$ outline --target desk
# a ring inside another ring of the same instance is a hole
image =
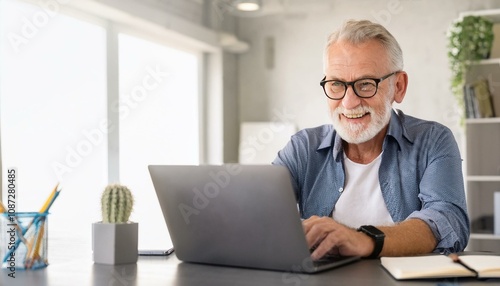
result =
[[[52,231],[53,236],[49,236],[49,266],[41,270],[23,271],[16,271],[16,278],[7,277],[8,270],[0,269],[0,286],[141,286],[172,285],[187,286],[191,285],[216,286],[254,285],[258,286],[271,285],[289,285],[294,286],[317,285],[339,285],[356,286],[379,285],[383,286],[400,285],[408,286],[433,285],[445,286],[464,285],[500,285],[500,279],[483,282],[475,279],[449,279],[425,281],[396,281],[381,267],[379,260],[362,260],[317,274],[302,274],[206,265],[180,262],[174,254],[168,257],[145,257],[141,256],[136,264],[120,265],[115,266],[94,264],[92,260],[91,243],[90,236],[75,238],[74,234],[62,231],[58,232]]]
[[[297,285],[343,285],[352,286],[381,285],[385,286],[398,285],[437,285],[441,286],[464,285],[500,285],[500,279],[480,282],[474,279],[454,279],[423,281],[410,281],[398,282],[382,269],[379,260],[363,260],[338,268],[315,274],[296,274],[280,272],[194,264],[180,262],[175,255],[168,257],[140,257],[137,264],[113,266],[92,264],[91,256],[64,261],[55,259],[48,267],[42,270],[30,271],[17,271],[15,279],[7,277],[7,270],[0,271],[0,285],[11,286],[18,286],[45,285],[56,286],[60,285],[83,286],[113,286],[196,285],[232,286],[237,285]]]

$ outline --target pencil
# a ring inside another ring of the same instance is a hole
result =
[[[32,224],[34,221],[37,225],[35,235],[37,235],[36,242],[34,248],[31,248],[32,252],[28,251],[27,254],[29,256],[26,263],[26,266],[28,269],[32,267],[35,261],[41,259],[40,254],[39,256],[40,245],[43,239],[44,232],[45,226],[45,217],[41,218],[42,217],[38,216],[33,219]],[[58,183],[54,188],[49,197],[44,204],[39,213],[43,215],[43,214],[47,214],[50,208],[59,194],[61,190]],[[41,223],[41,227],[38,226],[39,223]]]
[[[474,269],[470,267],[461,260],[460,259],[459,255],[455,253],[451,253],[447,256],[452,259],[454,263],[457,263],[461,265],[470,271],[474,273],[476,277],[480,274]]]
[[[47,213],[50,207],[54,201],[60,191],[60,189],[58,189],[59,183],[57,183],[53,190],[48,197],[39,212],[40,214]],[[32,225],[34,223],[39,219],[39,216],[38,215],[33,218],[33,219],[27,226],[25,231],[23,231],[23,235],[25,233],[27,229],[29,229]]]
[[[53,190],[41,209],[39,213],[42,214],[42,217],[40,216],[35,217],[32,222],[36,222],[36,231],[34,235],[37,235],[36,242],[34,248],[31,248],[32,252],[28,251],[29,256],[27,263],[27,268],[31,268],[36,260],[42,259],[39,254],[40,246],[42,242],[44,234],[45,225],[45,221],[46,217],[43,214],[47,214],[50,208],[59,194],[61,190],[58,182]],[[41,225],[40,229],[38,224],[42,224]]]
[[[44,204],[40,210],[39,212],[41,213],[45,213],[48,209],[50,206],[51,202],[53,202],[53,198],[55,195],[57,191],[59,184],[60,183],[57,183],[53,190],[50,194],[48,198],[46,200]]]
[[[40,228],[37,224],[36,230],[33,236],[36,236],[36,240],[34,248],[31,248],[32,252],[30,253],[29,249],[26,255],[30,255],[29,256],[26,262],[26,266],[29,270],[33,265],[38,259],[39,261],[40,257],[39,253],[41,244],[43,239],[45,228],[45,218],[38,222],[41,224]]]
[[[46,208],[44,212],[40,212],[43,213],[48,213],[49,210],[55,200],[58,196],[61,190],[62,189],[58,188],[55,193],[51,196],[51,199]]]

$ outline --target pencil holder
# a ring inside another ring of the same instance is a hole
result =
[[[48,266],[47,248],[48,232],[48,213],[26,212],[20,212],[16,213],[0,213],[0,257],[2,260],[2,268],[7,269],[12,273],[19,269],[38,269]]]

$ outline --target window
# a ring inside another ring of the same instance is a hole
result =
[[[131,188],[136,195],[135,208],[131,218],[140,218],[140,245],[156,248],[168,247],[169,242],[159,237],[169,237],[166,228],[157,227],[165,224],[147,167],[151,164],[199,164],[199,148],[198,59],[195,54],[184,52],[128,35],[119,34],[119,71],[120,93],[118,107],[120,121],[119,142],[120,181]]]
[[[22,2],[0,0],[0,87],[0,134],[4,183],[8,168],[15,167],[18,173],[17,211],[38,211],[56,182],[62,181],[63,191],[51,209],[50,224],[51,237],[81,237],[81,243],[90,244],[91,223],[100,220],[100,194],[109,181],[108,171],[119,174],[119,182],[130,187],[136,197],[136,204],[131,219],[140,223],[139,247],[167,247],[168,235],[147,168],[148,164],[196,164],[200,162],[201,106],[199,98],[200,53],[182,51],[126,33],[115,34],[117,25],[98,19],[84,21]],[[112,84],[118,84],[119,97],[113,101],[107,91]],[[111,112],[117,113],[119,120],[118,128],[113,130],[108,117]],[[118,66],[108,66],[108,54],[118,54]],[[117,145],[108,147],[108,133],[117,133]],[[107,50],[110,36],[117,36],[116,50]],[[107,78],[108,70],[119,74],[117,83]],[[118,156],[113,156],[115,146],[119,151]],[[90,251],[89,247],[81,251]]]
[[[43,26],[33,17],[43,12],[36,6],[10,1],[0,1],[0,18],[3,34],[1,38],[0,57],[0,116],[3,174],[5,183],[6,169],[12,167],[18,168],[16,203],[18,211],[38,211],[57,182],[61,181],[64,189],[51,210],[52,214],[49,218],[51,236],[57,234],[63,236],[79,234],[82,239],[89,239],[90,222],[99,220],[99,192],[107,182],[107,138],[99,129],[100,121],[106,118],[106,88],[105,31],[102,27],[62,15],[52,18]]]

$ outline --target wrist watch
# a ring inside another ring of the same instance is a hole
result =
[[[379,255],[382,250],[384,243],[385,234],[382,231],[375,227],[371,225],[365,225],[360,227],[356,230],[362,232],[370,237],[374,240],[375,244],[375,246],[372,253],[367,257],[370,258],[378,258]]]

